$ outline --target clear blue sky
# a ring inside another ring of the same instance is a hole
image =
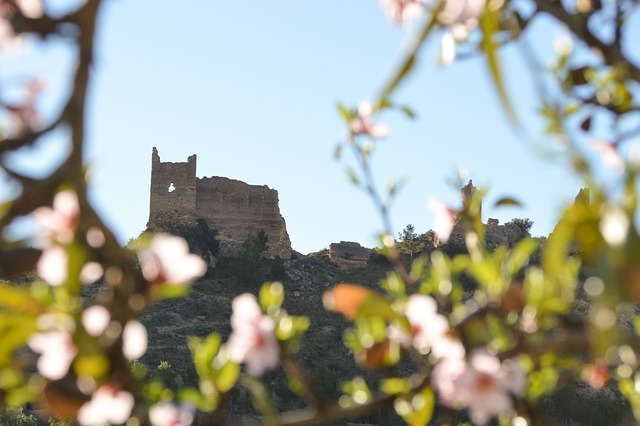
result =
[[[92,198],[123,243],[143,230],[148,219],[151,152],[156,145],[163,161],[185,161],[189,155],[198,154],[198,176],[223,176],[255,184],[265,184],[279,192],[280,205],[294,249],[306,254],[343,239],[373,246],[382,224],[369,198],[349,183],[345,171],[351,160],[349,154],[338,162],[332,152],[346,131],[335,107],[339,101],[352,106],[374,94],[399,56],[408,31],[389,25],[376,0],[344,0],[255,2],[186,0],[179,2],[155,0],[105,1],[98,30],[98,47],[90,95],[87,160],[92,168]],[[563,204],[573,199],[580,186],[562,158],[552,162],[538,157],[533,145],[552,146],[553,142],[540,136],[539,122],[535,118],[535,91],[517,49],[509,48],[501,56],[507,72],[507,83],[519,115],[534,137],[524,138],[511,130],[481,60],[464,60],[447,68],[437,67],[438,42],[432,39],[417,68],[394,98],[417,111],[417,118],[410,121],[391,111],[381,118],[392,126],[392,136],[380,143],[374,158],[373,169],[382,187],[388,178],[409,179],[390,212],[395,234],[410,222],[420,233],[432,228],[433,218],[424,205],[432,195],[456,205],[460,194],[446,182],[460,169],[467,169],[475,184],[490,187],[485,216],[506,221],[517,216],[534,220],[533,235],[546,235],[553,227]],[[15,157],[26,169],[60,157],[65,145],[55,139],[33,151],[40,161]],[[543,56],[551,52],[553,39],[561,30],[539,22],[534,42]],[[55,77],[66,71],[64,46],[47,54],[45,70]],[[487,205],[504,195],[517,196],[525,208],[492,210]],[[48,92],[52,99],[66,87],[53,81]],[[44,100],[43,109],[56,107],[55,100]],[[2,71],[0,75],[16,75],[19,68]]]

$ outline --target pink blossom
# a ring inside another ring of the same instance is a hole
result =
[[[274,336],[275,324],[272,318],[263,314],[253,295],[246,293],[235,298],[232,304],[233,312],[231,318],[232,333],[229,338],[228,343],[229,355],[234,362],[246,364],[248,373],[253,376],[261,376],[266,370],[275,368],[279,362],[279,346]]]
[[[123,332],[123,353],[127,359],[132,360],[140,358],[146,351],[148,343],[148,335],[145,327],[139,321],[131,320],[125,326]]]
[[[171,284],[188,283],[202,276],[206,271],[207,267],[204,261],[196,255],[189,253],[189,248],[187,242],[182,238],[163,233],[159,233],[153,237],[148,247],[140,251],[138,254],[144,278],[151,284],[158,284],[167,283]]]
[[[78,422],[83,426],[103,426],[111,424],[124,424],[130,416],[134,405],[134,399],[132,394],[110,385],[103,385],[94,392],[90,401],[86,403],[80,408],[77,418]]]
[[[474,423],[483,424],[499,414],[513,412],[513,405],[511,395],[521,394],[526,382],[524,374],[511,359],[501,362],[498,358],[484,350],[477,350],[472,354],[468,363],[456,358],[444,358],[434,369],[431,381],[438,391],[440,400],[446,405],[457,408],[466,405]]]
[[[80,209],[76,193],[72,190],[64,190],[57,193],[54,198],[52,208],[48,207],[40,207],[33,212],[37,225],[42,229],[44,239],[41,239],[41,243],[46,247],[50,245],[52,239],[62,244],[68,244],[72,242],[78,223],[80,215]]]
[[[77,353],[77,349],[74,344],[71,335],[65,331],[50,331],[48,332],[35,334],[31,336],[28,343],[30,348],[34,351],[41,354],[37,362],[38,371],[45,377],[52,380],[58,380],[64,377],[67,373],[71,364]]]
[[[43,251],[37,263],[37,272],[39,276],[52,286],[59,286],[63,284],[67,281],[68,256],[65,250],[59,246],[52,246]]]
[[[381,0],[381,5],[388,19],[395,25],[403,26],[420,15],[420,14],[424,12],[424,6],[421,0]]]
[[[28,18],[35,19],[42,17],[44,13],[43,5],[41,0],[16,0],[15,3],[19,10],[24,16]]]
[[[194,409],[192,406],[182,405],[178,406],[169,402],[160,402],[149,408],[149,419],[152,426],[187,426],[191,425],[194,419]]]
[[[458,386],[459,379],[464,373],[467,367],[464,358],[452,357],[445,357],[438,362],[434,368],[431,377],[431,383],[438,393],[438,399],[445,405],[454,408],[460,408],[465,405],[465,400],[459,391]]]
[[[439,17],[440,22],[444,25],[452,27],[457,26],[462,26],[468,29],[475,27],[478,23],[480,17],[484,11],[485,5],[485,0],[444,0],[444,9],[440,12]],[[459,28],[454,28],[454,32],[458,36],[462,36]]]
[[[460,359],[464,358],[466,352],[463,344],[456,338],[447,334],[440,337],[431,344],[431,353],[435,359],[450,358],[456,358]]]
[[[447,242],[456,223],[456,211],[452,209],[437,199],[432,198],[427,201],[427,208],[433,212],[435,216],[434,227],[434,231],[441,242]]]
[[[419,351],[425,353],[430,350],[434,358],[452,357],[463,358],[465,353],[464,347],[460,341],[449,335],[450,327],[446,318],[442,315],[438,314],[436,301],[430,296],[420,295],[413,295],[408,298],[405,314],[411,328],[410,334],[393,325],[389,326],[387,333],[387,337],[406,347],[412,346]]]
[[[94,305],[84,310],[81,316],[81,321],[88,334],[92,336],[99,336],[105,331],[110,322],[111,318],[108,309],[101,305]]]
[[[350,128],[353,133],[357,135],[367,135],[373,138],[383,138],[389,135],[390,131],[387,125],[383,124],[373,124],[371,120],[373,113],[373,106],[368,102],[363,102],[359,105],[356,116],[352,120],[350,124]]]
[[[602,162],[605,166],[615,170],[620,173],[623,173],[625,169],[625,161],[617,150],[616,146],[602,139],[594,139],[590,141],[589,146],[594,152],[598,154]]]
[[[84,284],[91,284],[97,281],[103,276],[104,272],[102,265],[97,262],[87,262],[83,267],[80,274],[80,281]]]
[[[448,321],[441,315],[437,313],[437,303],[432,297],[423,295],[416,294],[409,297],[406,308],[405,314],[411,326],[413,337],[412,344],[418,350],[424,351],[425,348],[430,349],[434,343],[448,332],[450,327]]]
[[[37,271],[39,276],[52,286],[59,286],[64,284],[68,278],[68,271],[69,259],[66,250],[60,246],[51,246],[43,251],[37,263]],[[103,274],[103,268],[98,262],[90,262],[82,266],[79,279],[82,284],[91,284],[98,280]]]
[[[27,84],[26,88],[27,92],[25,98],[18,104],[5,105],[6,110],[11,113],[13,118],[13,129],[12,131],[14,135],[22,135],[33,131],[40,126],[39,120],[40,120],[35,106],[36,98],[44,87],[44,82],[38,79],[34,79]]]

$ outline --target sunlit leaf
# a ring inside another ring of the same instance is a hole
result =
[[[521,207],[522,203],[518,200],[514,198],[506,197],[499,199],[494,205],[494,207],[507,206],[512,206]]]
[[[483,38],[481,46],[484,52],[492,79],[498,93],[500,99],[509,119],[515,126],[519,123],[516,114],[509,97],[504,83],[498,57],[498,47],[494,39],[500,27],[500,11],[488,8],[482,16],[479,23],[483,33]]]
[[[0,282],[0,309],[3,308],[15,311],[37,313],[42,311],[43,307],[27,290],[9,284]]]
[[[284,300],[284,288],[281,282],[268,282],[263,284],[259,292],[259,299],[260,305],[264,312],[272,314],[280,308]]]

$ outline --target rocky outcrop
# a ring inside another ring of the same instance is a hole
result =
[[[203,219],[211,229],[216,229],[222,256],[232,256],[236,254],[248,235],[257,235],[262,229],[268,236],[267,257],[281,256],[284,260],[291,258],[291,244],[286,228],[286,223],[280,212],[278,195],[277,191],[265,185],[250,185],[243,182],[222,177],[196,178],[196,155],[189,156],[186,162],[161,162],[157,149],[154,146],[152,156],[150,214],[147,228],[153,231],[161,231],[179,225],[191,225]]]

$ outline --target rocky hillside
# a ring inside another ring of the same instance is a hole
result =
[[[283,282],[286,291],[284,307],[291,314],[309,316],[312,320],[297,359],[312,375],[319,389],[328,399],[335,400],[339,395],[336,384],[360,374],[351,355],[342,343],[342,334],[348,324],[340,315],[326,311],[322,305],[323,292],[340,282],[356,282],[376,288],[380,278],[384,277],[387,271],[384,266],[372,264],[360,269],[342,270],[329,263],[327,252],[320,252],[284,262],[290,279]],[[226,338],[230,332],[231,301],[234,297],[247,291],[256,294],[259,287],[247,288],[241,284],[223,268],[216,268],[209,276],[195,283],[188,297],[161,301],[143,313],[141,321],[148,327],[150,346],[142,361],[151,371],[166,368],[166,362],[172,367],[162,375],[169,377],[169,384],[176,388],[186,385],[196,385],[198,379],[191,365],[187,336],[203,337],[214,331]],[[270,388],[277,408],[281,410],[303,407],[301,401],[288,389],[283,371],[277,370],[266,374],[265,381]],[[234,389],[229,408],[232,415],[244,416],[253,412],[249,398],[241,389]],[[391,420],[388,413],[384,424],[393,424],[400,419]],[[372,380],[376,380],[375,375],[367,375]]]

